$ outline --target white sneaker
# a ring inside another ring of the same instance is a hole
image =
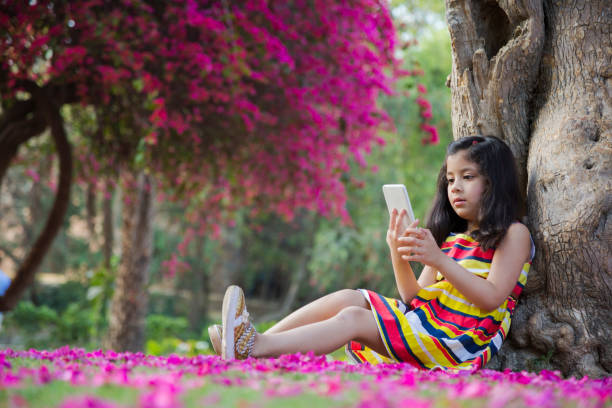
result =
[[[251,355],[255,338],[256,331],[249,318],[242,289],[237,286],[233,285],[227,288],[223,301],[222,314],[222,346],[221,355],[224,360],[236,359],[246,359]]]
[[[221,355],[222,337],[222,325],[216,324],[208,327],[208,332],[211,344],[216,355]]]

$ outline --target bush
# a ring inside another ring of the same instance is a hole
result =
[[[69,305],[78,302],[84,301],[86,298],[87,287],[83,283],[76,281],[68,281],[59,285],[41,285],[37,284],[35,289],[36,299],[40,306],[46,306],[60,313],[68,308]]]
[[[7,313],[5,324],[8,326],[13,326],[23,328],[26,332],[34,333],[51,325],[55,325],[58,320],[58,315],[56,311],[45,305],[36,307],[31,301],[23,301],[18,303],[16,307],[11,311]]]
[[[201,340],[190,340],[184,341],[175,337],[170,337],[159,340],[159,341],[151,339],[147,340],[145,347],[145,353],[151,355],[163,355],[176,354],[188,356],[194,356],[204,354],[213,354],[214,352],[209,342]]]
[[[77,303],[72,303],[65,310],[57,321],[56,338],[62,344],[66,343],[71,344],[79,343],[82,344],[90,340],[93,328],[92,323],[94,320],[93,312],[91,309],[83,307]]]
[[[61,314],[45,305],[37,306],[29,301],[21,301],[12,311],[7,313],[3,326],[3,342],[8,342],[27,347],[48,348],[56,347],[67,344],[79,345],[84,346],[91,340],[92,332],[93,311],[78,302],[70,303]]]
[[[183,317],[172,317],[164,315],[152,314],[146,317],[146,325],[147,339],[160,340],[167,338],[173,338],[181,336],[185,337],[189,325],[187,319]]]

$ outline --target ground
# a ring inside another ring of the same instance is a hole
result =
[[[441,407],[612,407],[612,379],[562,379],[558,372],[544,371],[537,373],[483,370],[454,372],[441,371],[420,371],[406,364],[384,365],[353,365],[324,356],[304,355],[289,355],[278,358],[226,362],[215,356],[182,357],[174,355],[160,357],[134,353],[119,353],[99,350],[90,352],[66,347],[50,351],[15,351],[8,349],[0,351],[0,407],[60,407],[64,408],[93,407],[141,407],[146,408],[218,406],[237,407],[305,407],[320,406],[341,407],[352,406],[367,407],[404,406],[412,408]]]

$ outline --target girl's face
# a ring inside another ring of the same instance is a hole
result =
[[[448,181],[447,192],[448,198],[451,205],[455,212],[462,218],[468,221],[468,229],[472,230],[478,227],[477,223],[481,200],[486,187],[486,179],[480,172],[479,166],[472,161],[468,160],[466,151],[462,150],[452,155],[448,156],[446,161],[447,167],[446,177]]]

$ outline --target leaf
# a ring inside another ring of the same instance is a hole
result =
[[[88,288],[87,292],[86,297],[89,301],[93,300],[99,296],[104,292],[104,288],[101,286],[92,286]]]

